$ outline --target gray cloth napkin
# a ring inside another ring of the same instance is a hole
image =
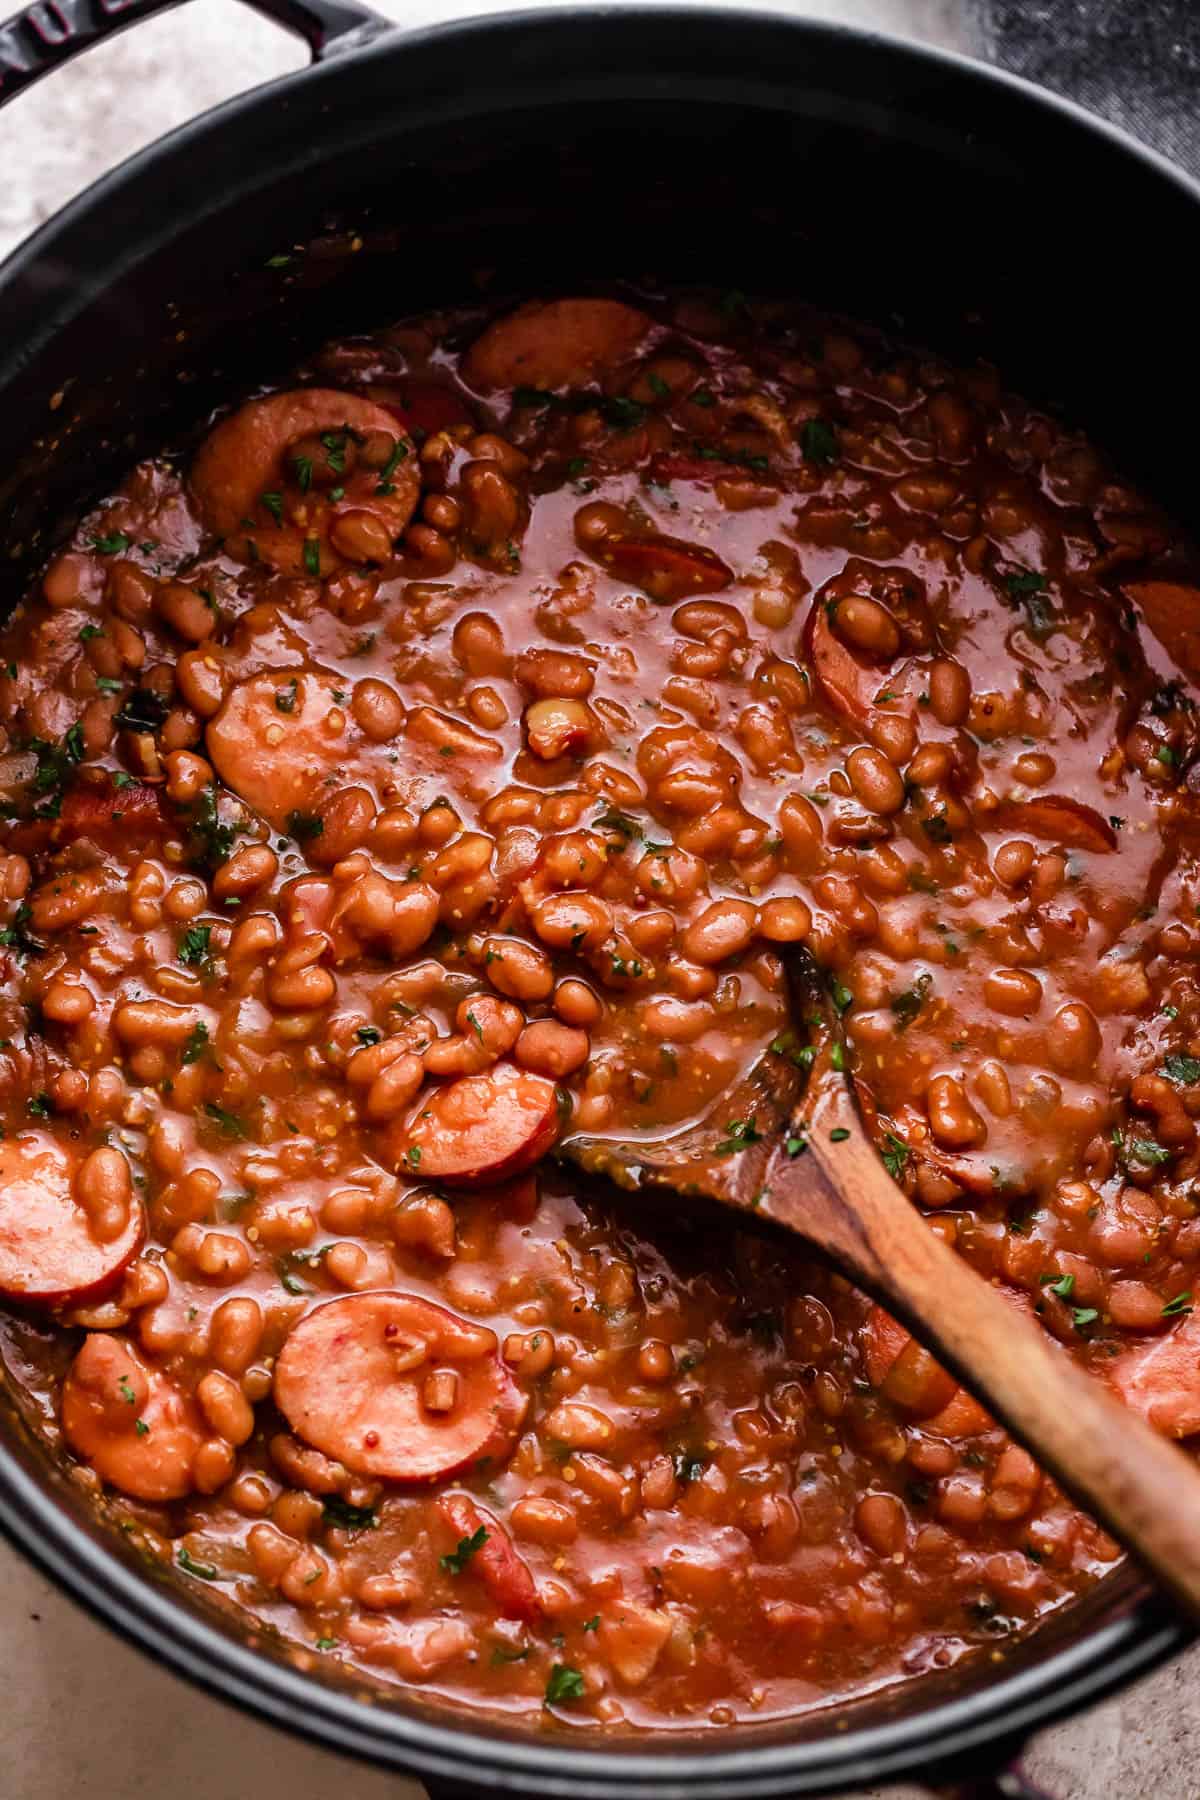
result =
[[[970,0],[976,52],[995,63],[1072,98],[1148,143],[1200,177],[1200,0]]]

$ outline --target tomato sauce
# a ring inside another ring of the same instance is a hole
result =
[[[1200,1329],[1195,1326],[1200,1029],[1196,673],[1200,596],[1192,547],[1077,434],[1007,393],[989,368],[961,369],[796,305],[685,293],[571,298],[427,317],[329,346],[287,382],[211,420],[202,440],[141,464],[83,522],[5,630],[0,662],[0,1281],[3,1358],[29,1420],[78,1481],[156,1557],[311,1655],[461,1702],[590,1727],[668,1728],[781,1717],[1002,1648],[1100,1578],[1119,1552],[894,1320],[791,1244],[705,1212],[614,1192],[572,1171],[573,1140],[654,1141],[716,1115],[736,1156],[758,1127],[721,1111],[740,1079],[774,1057],[805,1068],[808,1034],[788,1013],[786,946],[812,952],[844,1017],[850,1072],[889,1170],[943,1238],[1165,1433],[1200,1431]]]

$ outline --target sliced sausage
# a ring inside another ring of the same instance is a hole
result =
[[[734,581],[734,573],[715,552],[704,546],[690,543],[662,534],[652,533],[640,536],[608,536],[590,548],[590,552],[603,567],[619,579],[636,585],[657,602],[672,603],[691,595],[720,591]]]
[[[833,631],[825,601],[818,596],[810,610],[804,632],[804,653],[821,695],[832,710],[858,725],[868,728],[879,713],[877,695],[893,686],[889,677],[889,665],[867,661],[849,648]],[[887,709],[891,714],[899,711],[911,717],[914,704],[910,695],[894,691]]]
[[[1064,847],[1102,853],[1114,851],[1117,847],[1116,830],[1093,807],[1067,796],[1045,795],[1032,800],[1006,802],[992,816],[992,823],[1007,831],[1021,831]]]
[[[291,815],[310,815],[330,790],[330,776],[343,786],[349,739],[357,735],[345,703],[345,690],[336,677],[310,669],[286,668],[248,678],[233,688],[206,730],[207,751],[223,782],[279,830],[286,829]]]
[[[97,1219],[84,1208],[74,1190],[75,1161],[49,1134],[30,1132],[0,1142],[0,1292],[13,1299],[40,1304],[78,1303],[93,1299],[115,1285],[140,1246],[146,1230],[145,1209],[135,1193],[107,1219]]]
[[[482,390],[523,386],[544,390],[582,387],[630,356],[652,324],[645,314],[623,303],[603,298],[570,298],[547,302],[532,302],[488,326],[467,352],[463,366],[465,377],[472,386]]]
[[[1137,607],[1146,626],[1167,652],[1171,662],[1194,680],[1200,678],[1200,588],[1186,584],[1157,580],[1124,583],[1123,590],[1128,599]]]
[[[262,561],[289,575],[326,574],[342,565],[343,558],[330,541],[339,521],[363,515],[381,527],[386,543],[394,542],[409,524],[419,496],[419,469],[412,442],[399,430],[394,414],[360,397],[330,388],[291,390],[251,401],[221,421],[209,434],[192,462],[191,487],[205,524],[245,561]],[[358,445],[381,433],[393,443],[389,461],[368,467],[358,456]],[[313,457],[292,455],[311,442],[329,467],[312,468]]]
[[[107,1482],[134,1498],[156,1503],[180,1498],[191,1492],[193,1460],[207,1435],[195,1404],[165,1371],[147,1361],[123,1338],[95,1332],[87,1337],[63,1383],[61,1424],[70,1447]]]
[[[508,1179],[547,1154],[557,1136],[559,1112],[556,1088],[550,1080],[501,1061],[486,1072],[455,1080],[423,1100],[408,1120],[391,1128],[390,1147],[396,1167],[416,1177],[460,1185],[487,1185]]]
[[[274,1399],[294,1431],[308,1443],[356,1472],[400,1482],[432,1482],[452,1476],[483,1460],[507,1456],[527,1404],[499,1357],[495,1335],[418,1296],[400,1293],[365,1293],[329,1302],[308,1313],[289,1336],[275,1364]]]
[[[1107,1372],[1121,1399],[1163,1434],[1177,1438],[1188,1437],[1200,1431],[1200,1316],[1193,1312],[1183,1318],[1170,1335],[1130,1349],[1115,1359]]]
[[[440,1497],[436,1506],[453,1534],[455,1548],[465,1540],[477,1539],[480,1532],[486,1534],[479,1548],[472,1551],[466,1567],[483,1582],[502,1617],[534,1622],[541,1614],[533,1578],[527,1565],[517,1552],[507,1531],[492,1514],[466,1495],[451,1493]]]
[[[107,772],[100,781],[77,782],[64,796],[57,818],[33,819],[15,826],[8,836],[8,846],[26,855],[46,848],[52,850],[85,837],[107,848],[134,841],[142,842],[168,832],[171,825],[158,788],[126,778],[123,784]]]

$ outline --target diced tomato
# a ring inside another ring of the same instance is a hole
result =
[[[454,390],[431,381],[405,378],[398,382],[373,384],[370,390],[372,400],[385,407],[407,433],[421,439],[440,431],[464,424],[474,425],[476,421],[466,403]]]
[[[1111,852],[1117,848],[1116,830],[1093,808],[1068,796],[1044,795],[1031,800],[1006,802],[992,816],[991,822],[1004,830],[1025,832],[1065,847],[1100,853]]]
[[[516,1550],[507,1531],[492,1514],[466,1495],[450,1493],[441,1496],[437,1502],[438,1510],[455,1535],[455,1547],[464,1540],[476,1539],[481,1531],[486,1534],[479,1548],[472,1550],[464,1566],[481,1579],[503,1617],[533,1622],[541,1615],[533,1578],[528,1567]]]

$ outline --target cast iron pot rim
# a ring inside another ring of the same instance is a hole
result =
[[[565,1735],[546,1741],[491,1735],[487,1721],[371,1705],[238,1644],[165,1588],[123,1562],[61,1506],[0,1437],[0,1529],[44,1574],[109,1627],[210,1692],[275,1724],[351,1755],[432,1778],[509,1789],[525,1781],[542,1794],[700,1800],[823,1792],[945,1766],[993,1745],[1014,1745],[1022,1736],[1098,1699],[1176,1653],[1192,1639],[1192,1629],[1155,1596],[1145,1597],[1077,1641],[971,1692],[881,1724],[807,1740],[680,1754],[671,1731],[647,1739],[650,1750],[594,1749]],[[23,276],[75,227],[171,154],[190,153],[234,118],[276,103],[283,89],[338,82],[343,65],[404,53],[423,43],[462,37],[476,53],[500,57],[506,36],[531,26],[566,37],[611,28],[625,32],[690,14],[692,31],[786,31],[797,44],[822,42],[892,58],[946,77],[1006,91],[1020,104],[1060,118],[1123,153],[1200,204],[1200,184],[1149,147],[1069,100],[956,52],[841,23],[718,6],[698,12],[685,5],[592,5],[560,9],[533,8],[383,33],[324,62],[260,85],[183,124],[125,161],[56,213],[0,265],[0,289]],[[72,292],[69,312],[75,314],[129,266],[130,251],[118,246]],[[136,250],[146,255],[171,227],[148,231]],[[40,343],[60,327],[62,315],[46,317]]]

